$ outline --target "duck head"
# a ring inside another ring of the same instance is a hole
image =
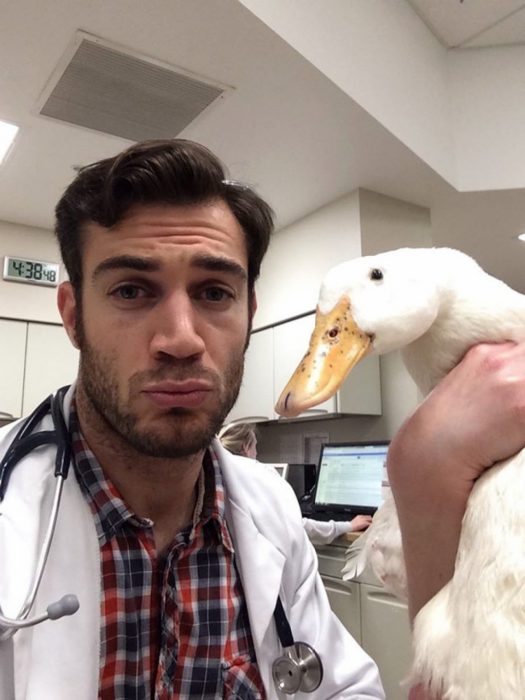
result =
[[[276,405],[276,412],[283,416],[292,417],[330,398],[339,388],[352,368],[364,357],[371,353],[382,354],[404,347],[425,333],[433,323],[439,311],[441,289],[437,277],[436,268],[428,254],[429,249],[400,249],[376,255],[359,258],[338,265],[330,270],[322,282],[316,313],[315,325],[307,352],[284,389]]]

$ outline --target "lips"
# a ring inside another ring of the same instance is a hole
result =
[[[146,398],[160,408],[191,408],[198,407],[209,395],[213,388],[210,383],[202,380],[186,380],[182,381],[165,381],[147,385],[142,391]]]

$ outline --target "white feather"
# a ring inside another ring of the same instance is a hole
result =
[[[522,500],[525,493],[525,455],[524,451],[486,472],[475,484],[464,517],[453,579],[417,614],[414,629],[414,657],[411,675],[412,682],[422,682],[446,700],[520,700],[525,697],[525,510]],[[320,311],[329,311],[343,294],[349,297],[354,317],[361,329],[372,336],[374,352],[381,354],[400,348],[407,368],[422,392],[426,393],[458,362],[472,345],[485,341],[523,340],[525,336],[525,297],[483,271],[470,257],[451,249],[402,249],[359,259],[334,267],[323,281],[319,303]],[[343,577],[350,578],[369,561],[387,589],[406,599],[406,577],[395,505],[392,498],[379,509],[366,535],[349,549]],[[370,274],[371,269],[382,270],[382,280]],[[493,527],[493,513],[501,513],[497,528]]]

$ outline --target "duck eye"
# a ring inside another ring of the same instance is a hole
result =
[[[371,280],[379,280],[383,279],[383,271],[377,268],[373,268],[370,272],[370,276],[369,274]]]
[[[328,336],[331,338],[335,338],[338,336],[339,332],[339,328],[335,327],[332,327],[328,332]]]

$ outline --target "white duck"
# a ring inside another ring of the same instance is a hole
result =
[[[457,250],[443,249],[401,249],[345,262],[330,270],[321,286],[315,326],[308,351],[279,399],[276,411],[290,417],[329,398],[336,391],[352,367],[368,352],[383,354],[400,348],[408,371],[424,394],[428,392],[463,356],[470,346],[482,341],[525,340],[525,297],[484,272],[474,260]],[[525,692],[525,450],[487,471],[475,484],[465,512],[453,579],[416,615],[413,636],[414,656],[410,681],[421,681],[445,700],[522,700]],[[405,594],[405,574],[398,523],[392,498],[376,512],[357,568],[367,557],[386,587],[403,598]],[[489,514],[502,511],[504,522],[494,528]],[[348,578],[355,573],[355,562],[349,562]]]

